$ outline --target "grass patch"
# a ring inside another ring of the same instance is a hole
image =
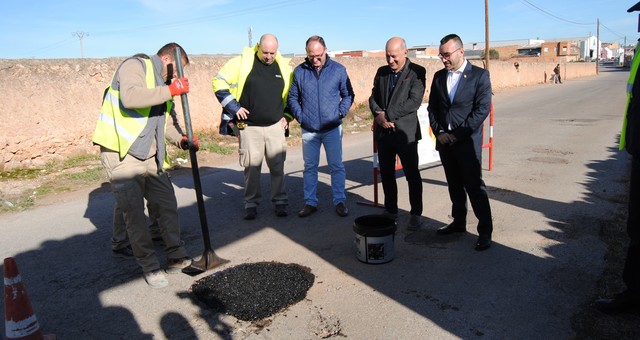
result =
[[[99,155],[93,154],[79,154],[81,155],[76,155],[65,159],[61,164],[53,164],[54,168],[58,167],[61,169],[69,169],[87,165],[94,162],[99,161]]]
[[[30,169],[26,168],[18,168],[7,171],[0,172],[0,181],[14,180],[27,179],[32,179],[36,178],[41,175],[46,171],[41,168],[34,168]]]
[[[234,153],[237,149],[237,143],[235,143],[235,139],[233,139],[234,143],[229,145],[229,140],[225,136],[221,136],[217,131],[211,130],[206,131],[202,131],[196,134],[200,141],[200,151],[204,151],[213,153],[217,154],[228,155]]]
[[[51,193],[60,189],[56,187],[50,183],[46,183],[46,184],[39,186],[34,189],[29,189],[25,190],[21,193],[12,197],[2,197],[0,200],[1,203],[0,208],[0,212],[20,211],[28,209],[34,206],[37,198]]]
[[[64,176],[69,179],[75,181],[84,182],[82,183],[88,182],[92,182],[106,179],[105,174],[104,168],[101,166],[95,166],[86,169],[85,171],[74,173],[65,174]]]

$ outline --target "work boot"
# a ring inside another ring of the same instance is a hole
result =
[[[283,204],[277,204],[275,210],[275,212],[276,216],[280,217],[284,217],[288,216],[288,214],[286,210],[287,205]]]
[[[245,214],[244,219],[247,220],[253,220],[256,218],[257,214],[257,208],[255,207],[250,207],[245,209]]]

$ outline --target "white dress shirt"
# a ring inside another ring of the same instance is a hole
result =
[[[457,70],[453,71],[449,70],[447,76],[447,90],[450,98],[451,104],[453,101],[456,93],[460,78],[468,62],[464,59],[462,64]]]

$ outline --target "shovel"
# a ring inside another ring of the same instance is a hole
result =
[[[204,203],[197,159],[195,150],[191,148],[189,149],[192,172],[197,199],[198,210],[199,214],[204,245],[204,252],[202,256],[199,260],[194,260],[190,266],[183,269],[182,272],[189,275],[194,276],[229,262],[228,260],[218,257],[211,246],[209,232]],[[189,143],[193,143],[193,134],[187,97],[185,92],[181,97],[187,136]],[[178,76],[183,78],[183,69],[180,48],[175,48],[175,60]]]

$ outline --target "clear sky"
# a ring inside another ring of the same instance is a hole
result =
[[[281,52],[304,54],[304,43],[309,36],[316,34],[323,36],[330,51],[349,50],[383,50],[388,37],[403,36],[409,46],[437,45],[441,37],[450,33],[458,33],[465,42],[485,42],[485,0],[438,1],[424,0],[369,1],[345,0],[281,0],[261,1],[239,0],[118,0],[103,1],[85,0],[26,0],[20,1],[2,0],[2,32],[0,36],[0,58],[79,58],[83,52],[84,58],[120,57],[141,53],[154,54],[165,43],[174,41],[182,45],[189,54],[236,54],[249,43],[249,28],[251,27],[253,45],[263,33],[274,33],[279,39]],[[600,38],[604,42],[634,43],[640,36],[638,32],[638,12],[627,13],[627,9],[635,4],[637,0],[488,0],[490,41],[525,39],[553,39],[596,35],[598,17],[601,23]]]

